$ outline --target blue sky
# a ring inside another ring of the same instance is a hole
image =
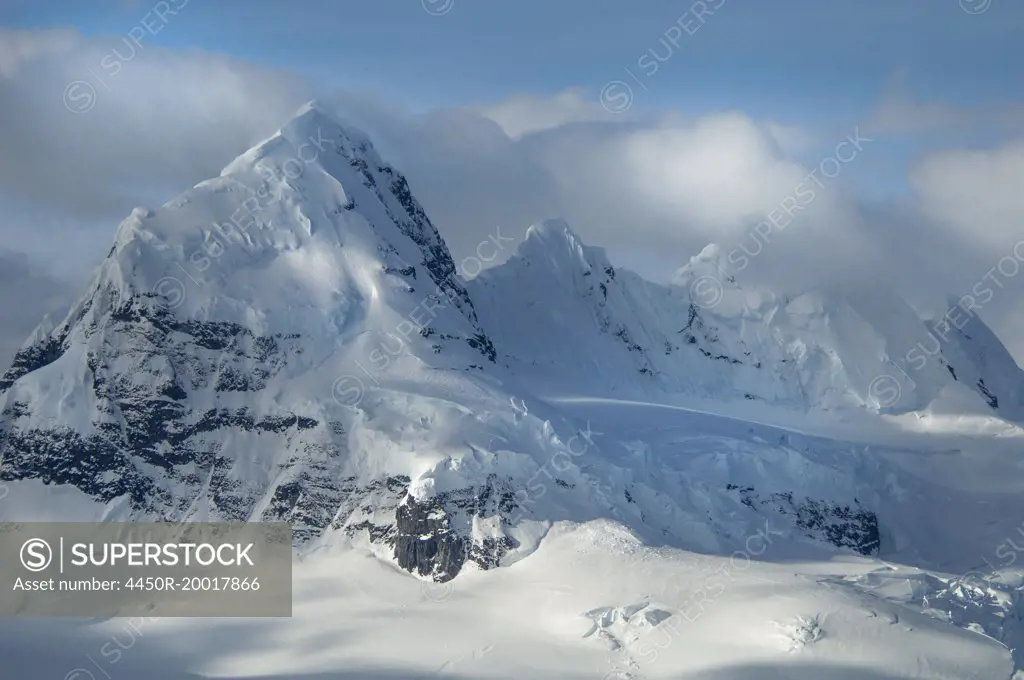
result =
[[[436,17],[423,10],[420,0],[359,1],[190,0],[152,42],[178,48],[196,46],[269,65],[286,67],[331,85],[387,91],[424,106],[467,104],[496,99],[517,92],[552,93],[573,85],[599,89],[651,47],[657,49],[664,32],[693,6],[689,2],[600,0],[519,0],[515,2],[456,0],[447,13]],[[789,0],[785,1],[727,0],[694,35],[685,35],[674,58],[656,75],[638,105],[696,112],[734,108],[784,120],[846,120],[868,109],[896,71],[907,73],[907,84],[920,96],[966,105],[992,104],[1018,97],[1024,52],[1024,3],[997,0],[981,14],[970,15],[954,0]],[[0,12],[0,24],[28,28],[74,26],[86,35],[115,37],[127,33],[154,3],[141,0],[100,2],[60,0],[45,2],[8,2]]]

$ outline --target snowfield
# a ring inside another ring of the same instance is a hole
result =
[[[711,245],[663,286],[616,267],[559,219],[532,226],[509,261],[466,281],[402,175],[378,156],[369,139],[311,103],[276,134],[159,210],[138,209],[120,225],[110,254],[66,319],[41,324],[0,381],[0,521],[289,521],[295,529],[294,607],[291,619],[0,620],[0,677],[74,680],[240,678],[323,680],[338,678],[673,678],[729,680],[1005,680],[1024,677],[1024,503],[1024,379],[1007,351],[978,317],[941,333],[888,291],[785,293],[743,288]]]
[[[470,571],[449,584],[423,584],[357,550],[326,549],[298,560],[295,575],[296,604],[293,619],[242,620],[194,619],[116,619],[108,621],[4,621],[2,641],[7,677],[72,678],[114,677],[164,680],[206,677],[306,679],[349,678],[637,678],[806,679],[973,678],[992,680],[1009,678],[1013,667],[1008,649],[988,636],[943,621],[937,612],[921,612],[922,580],[914,569],[893,570],[858,559],[797,561],[791,556],[771,561],[779,546],[750,542],[758,556],[719,557],[646,546],[614,522],[557,524],[532,558],[492,572]],[[875,584],[866,577],[885,572]]]

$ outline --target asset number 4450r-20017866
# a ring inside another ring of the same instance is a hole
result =
[[[125,587],[130,590],[163,591],[254,591],[259,590],[260,586],[258,577],[249,578],[229,577],[184,577],[180,578],[164,577],[139,577],[127,580]]]

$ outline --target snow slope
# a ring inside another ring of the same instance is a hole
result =
[[[889,293],[788,295],[741,288],[711,245],[664,287],[616,267],[558,220],[533,226],[511,260],[466,283],[403,176],[381,159],[365,136],[311,103],[274,135],[204,182],[156,210],[138,209],[119,226],[113,247],[86,292],[61,323],[38,328],[0,381],[0,520],[288,520],[296,528],[296,618],[286,622],[151,621],[116,671],[126,677],[227,677],[464,677],[969,678],[1004,680],[1014,670],[1018,585],[1005,543],[1023,517],[1019,370],[992,332],[974,318],[917,367],[907,359],[933,337],[927,323]],[[118,632],[121,621],[57,624],[61,654],[43,655],[34,625],[4,621],[0,650],[22,677],[69,674],[87,650]]]

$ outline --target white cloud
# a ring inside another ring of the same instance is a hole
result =
[[[66,53],[80,40],[77,32],[71,29],[29,30],[12,29],[0,27],[0,76],[11,77],[15,75],[22,65],[43,56]]]
[[[960,150],[935,153],[922,160],[909,174],[923,221],[929,229],[913,247],[934,254],[934,267],[940,271],[949,291],[958,296],[970,293],[977,283],[989,288],[994,294],[981,313],[1014,353],[1020,363],[1024,364],[1024,328],[1020,320],[1024,315],[1024,266],[1021,262],[1024,249],[1024,215],[1024,138],[990,150]]]
[[[778,144],[779,126],[761,124],[739,113],[722,113],[695,119],[666,116],[654,121],[611,122],[574,120],[513,139],[491,118],[467,109],[436,111],[428,115],[411,115],[393,104],[365,98],[342,97],[340,105],[350,119],[368,130],[384,154],[401,168],[457,256],[468,254],[495,224],[520,232],[532,221],[562,215],[591,243],[608,247],[619,261],[643,268],[649,275],[664,278],[710,241],[735,242],[758,220],[791,194],[808,172]],[[824,213],[837,208],[834,189],[820,190],[813,210]],[[791,138],[810,139],[809,135],[790,127]]]
[[[918,165],[911,174],[911,181],[928,215],[939,225],[951,230],[965,241],[976,241],[994,252],[1010,250],[1024,235],[1024,139],[1002,147],[990,150],[953,151],[934,154]]]
[[[517,139],[527,134],[556,128],[568,123],[589,121],[612,120],[617,116],[602,107],[597,100],[587,97],[583,88],[570,88],[549,97],[526,94],[515,95],[497,103],[481,107],[477,110],[483,115],[498,123],[509,137]]]
[[[21,214],[37,228],[26,230],[25,240],[47,243],[66,231],[95,230],[94,259],[104,255],[116,225],[136,204],[159,204],[202,180],[217,174],[233,157],[272,132],[303,102],[311,97],[312,90],[293,74],[273,71],[198,50],[176,52],[145,44],[130,50],[122,40],[112,49],[110,41],[77,39],[69,50],[42,53],[6,78],[0,78],[0,100],[20,103],[0,108],[0,200],[8,220],[0,232],[8,231],[12,212]],[[35,43],[54,42],[48,32],[38,32]],[[24,31],[19,44],[32,43]],[[89,253],[75,253],[75,264]]]
[[[15,352],[38,325],[47,313],[58,319],[78,292],[66,281],[50,275],[37,263],[32,263],[24,255],[0,249],[0,317],[3,321],[0,325],[0,374],[6,369]]]
[[[737,228],[747,219],[767,213],[798,184],[806,173],[795,163],[777,156],[771,146],[767,130],[741,114],[727,113],[704,117],[689,125],[664,126],[631,130],[609,135],[577,150],[591,166],[601,168],[604,182],[620,184],[640,202],[666,215],[672,215],[705,231],[712,239],[724,230]],[[549,156],[551,164],[559,160]]]

